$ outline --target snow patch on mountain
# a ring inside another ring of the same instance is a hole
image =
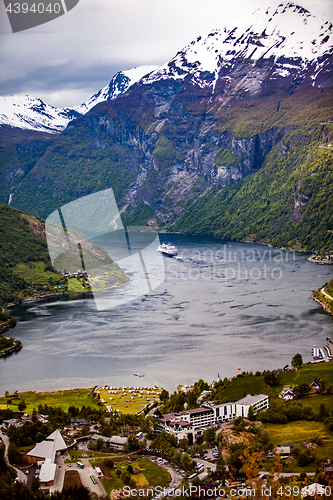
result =
[[[18,128],[42,131],[53,133],[59,132],[64,129],[70,120],[79,115],[68,108],[60,109],[46,104],[40,99],[31,96],[11,95],[12,96],[0,97],[0,124]]]
[[[95,94],[86,102],[73,109],[81,114],[84,114],[97,104],[109,100],[114,99],[128,90],[127,89],[144,76],[157,69],[157,66],[153,65],[146,65],[144,66],[136,67],[129,70],[121,71],[115,74],[108,85]]]
[[[300,71],[304,71],[310,62],[317,60],[326,53],[332,50],[332,22],[321,20],[310,13],[302,7],[289,2],[284,4],[280,3],[277,7],[259,8],[250,16],[246,15],[241,18],[213,31],[204,37],[199,37],[180,52],[166,64],[142,79],[142,82],[147,84],[160,79],[184,79],[188,74],[192,75],[192,80],[200,86],[211,85],[211,81],[205,81],[203,74],[211,74],[215,82],[221,68],[236,59],[244,59],[256,61],[273,57],[277,66],[277,71],[280,76],[288,76],[289,72],[286,59],[289,59],[289,68],[293,67]]]
[[[158,67],[155,66],[142,66],[116,73],[111,80],[110,84],[105,87],[95,94],[86,102],[73,108],[56,108],[45,103],[40,99],[28,95],[22,96],[23,95],[0,96],[0,126],[3,125],[24,129],[50,133],[58,133],[65,129],[68,123],[72,120],[87,113],[91,108],[101,102],[114,99],[128,90],[128,88],[145,75]]]

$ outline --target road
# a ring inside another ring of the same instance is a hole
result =
[[[207,470],[210,469],[210,471],[215,472],[216,468],[216,464],[214,463],[212,463],[204,459],[198,458],[194,458],[198,465],[199,463],[204,465],[204,468],[202,472],[198,474],[199,479],[202,480],[206,477],[209,471]]]
[[[0,429],[0,436],[5,446],[5,454],[4,456],[7,464],[10,465],[8,459],[8,455],[9,439],[6,434],[5,436]],[[14,468],[16,471],[17,476],[19,479],[19,481],[25,484],[27,483],[27,476],[21,470],[14,467]]]
[[[332,301],[333,301],[333,297],[332,297],[328,294],[326,293],[324,287],[321,289],[321,293],[322,293]]]

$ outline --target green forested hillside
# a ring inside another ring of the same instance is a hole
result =
[[[253,175],[238,181],[236,185],[229,188],[213,189],[198,199],[188,201],[184,213],[172,228],[177,231],[193,234],[205,234],[226,239],[267,242],[275,246],[312,250],[321,252],[333,250],[333,149],[326,144],[322,145],[315,137],[309,144],[305,144],[291,136],[289,141],[284,140],[285,151],[281,151],[281,145],[275,146],[269,154],[262,169]]]
[[[42,296],[67,292],[85,292],[91,289],[86,275],[82,274],[77,277],[60,274],[52,267],[46,242],[45,224],[42,219],[21,212],[9,206],[0,204],[0,312],[9,303],[30,298],[38,298]],[[92,269],[102,268],[106,277],[95,283],[92,289],[104,288],[126,283],[128,278],[118,265],[112,261],[103,248],[99,247],[89,240],[84,239],[85,247],[85,262]],[[61,267],[56,266],[58,260],[63,261],[69,270],[72,253],[67,249],[64,253],[60,253],[54,265],[59,272]],[[0,323],[4,323],[6,319],[0,319]],[[73,267],[81,269],[80,264]],[[52,240],[52,234],[47,237]],[[77,233],[79,238],[84,236]],[[106,265],[109,272],[106,271]]]
[[[23,130],[16,128],[1,126],[0,143],[0,203],[7,203],[10,194],[16,191],[18,185],[43,155],[47,149],[53,142],[57,135],[55,134],[49,134],[32,130]]]
[[[47,265],[49,261],[42,219],[26,216],[19,211],[7,205],[0,204],[0,304],[4,304],[19,299],[23,294],[27,287],[27,282],[12,271],[18,263],[24,263],[42,261]],[[32,228],[33,225],[35,229],[35,234]]]

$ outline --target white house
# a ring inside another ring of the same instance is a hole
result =
[[[302,498],[306,497],[307,496],[315,497],[315,495],[319,495],[321,496],[326,495],[326,491],[324,486],[318,483],[312,483],[312,484],[303,488],[302,487],[301,494]]]

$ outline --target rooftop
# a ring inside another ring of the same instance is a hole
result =
[[[250,405],[248,406],[250,406],[255,404],[262,400],[267,398],[267,395],[265,394],[260,394],[258,395],[247,395],[241,399],[236,402],[236,404]]]
[[[44,440],[41,443],[37,443],[35,447],[30,451],[26,454],[29,456],[44,458],[49,458],[53,461],[57,451],[61,451],[67,449],[66,443],[65,443],[59,430],[57,429]]]
[[[53,480],[54,480],[57,466],[56,465],[50,458],[46,458],[44,463],[42,464],[39,478],[41,483],[45,482],[49,482]]]

